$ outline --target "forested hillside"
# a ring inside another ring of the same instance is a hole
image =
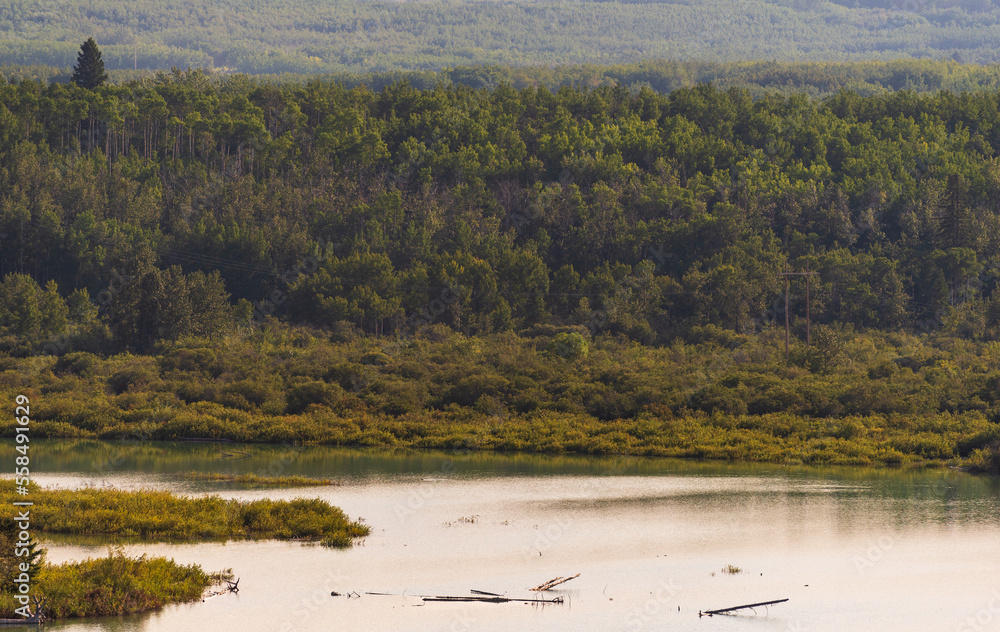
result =
[[[463,65],[592,64],[624,63],[663,58],[711,61],[775,60],[780,61],[831,61],[912,58],[953,59],[966,62],[994,63],[1000,59],[1000,43],[995,32],[1000,20],[1000,7],[991,0],[839,2],[792,2],[776,0],[701,0],[694,2],[563,0],[383,2],[353,2],[317,0],[135,0],[125,3],[113,0],[16,0],[0,5],[0,63],[43,64],[66,68],[81,40],[93,35],[104,48],[109,69],[163,69],[192,66],[253,73],[357,72],[436,69]]]
[[[864,98],[845,92],[821,101],[798,96],[751,99],[746,92],[701,86],[661,95],[648,89],[534,89],[445,87],[421,91],[399,83],[379,93],[317,82],[302,86],[257,86],[243,78],[214,84],[195,71],[93,91],[24,81],[0,92],[0,230],[4,233],[1,325],[6,348],[25,353],[69,333],[69,346],[143,349],[161,339],[226,332],[267,316],[323,328],[344,322],[372,334],[398,333],[430,320],[469,334],[556,324],[622,334],[643,343],[660,344],[708,324],[745,334],[783,319],[781,271],[814,271],[808,306],[813,324],[914,331],[955,327],[971,338],[1000,336],[1000,293],[995,291],[1000,257],[998,100],[996,93],[918,95],[908,92]],[[796,320],[805,315],[804,283],[793,281],[791,310]]]
[[[478,89],[455,85],[419,90],[401,82],[378,92],[328,83],[261,85],[244,76],[214,81],[199,71],[177,72],[148,80],[88,89],[25,80],[0,87],[0,390],[29,390],[45,402],[36,431],[49,436],[215,437],[246,440],[607,452],[846,463],[965,462],[987,470],[1000,467],[996,363],[1000,333],[999,96],[996,92],[920,94],[906,91],[863,97],[848,91],[821,99],[699,86],[662,94],[645,87]],[[784,270],[813,273],[790,282],[791,353],[784,358]]]

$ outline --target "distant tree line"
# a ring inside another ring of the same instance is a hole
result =
[[[701,0],[697,2],[540,0],[507,2],[386,2],[342,3],[317,0],[233,0],[222,4],[208,0],[131,0],[127,6],[114,0],[91,0],[86,3],[14,2],[0,6],[0,63],[66,66],[76,53],[81,32],[93,36],[103,47],[108,68],[165,70],[175,66],[257,73],[389,72],[399,70],[432,70],[459,66],[491,64],[502,66],[625,63],[664,59],[728,62],[751,60],[800,61],[923,59],[944,59],[983,64],[1000,62],[1000,43],[994,33],[1000,21],[1000,6],[984,0],[920,2],[893,0],[822,2],[781,2],[773,0]]]

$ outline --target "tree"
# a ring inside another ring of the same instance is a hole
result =
[[[107,82],[108,76],[105,72],[102,54],[94,39],[91,37],[81,45],[81,49],[77,59],[77,64],[73,69],[72,82],[86,89],[93,89]]]

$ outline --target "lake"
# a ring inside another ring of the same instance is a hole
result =
[[[128,554],[163,555],[210,570],[229,568],[241,579],[239,595],[224,595],[146,615],[46,625],[56,631],[181,632],[203,629],[250,632],[356,630],[450,631],[771,630],[789,631],[860,630],[1000,631],[1000,480],[947,470],[889,470],[716,463],[634,458],[602,458],[343,449],[312,447],[185,443],[115,443],[88,441],[33,441],[33,478],[42,485],[142,487],[246,499],[320,497],[371,525],[372,535],[349,550],[330,550],[314,544],[269,541],[189,544],[126,544]],[[183,479],[187,471],[322,476],[340,480],[340,486],[251,490]],[[537,594],[526,590],[554,577],[581,574],[544,596],[563,596],[563,604],[424,603],[420,595],[468,595],[471,589],[530,599]],[[106,554],[101,542],[61,537],[49,542],[49,560],[56,562]],[[701,610],[786,598],[790,601],[737,616],[698,617]],[[331,591],[359,593],[357,598],[331,596]]]

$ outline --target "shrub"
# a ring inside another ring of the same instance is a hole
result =
[[[587,357],[589,350],[589,345],[587,339],[579,333],[558,333],[548,347],[548,352],[568,360],[576,360]]]
[[[94,354],[83,352],[74,352],[63,355],[57,360],[53,370],[56,373],[70,373],[81,376],[90,376],[93,368],[99,364],[100,359]]]
[[[1000,441],[994,441],[985,447],[980,449],[976,449],[969,457],[968,462],[970,471],[994,474],[1000,474]]]
[[[120,394],[132,389],[142,389],[147,387],[153,382],[160,378],[158,371],[155,367],[147,365],[136,365],[126,367],[116,372],[107,378],[107,385],[114,394]]]
[[[312,380],[293,385],[288,389],[286,397],[287,402],[286,411],[291,414],[297,414],[303,412],[311,405],[316,405],[332,407],[345,395],[343,389],[325,382]]]

